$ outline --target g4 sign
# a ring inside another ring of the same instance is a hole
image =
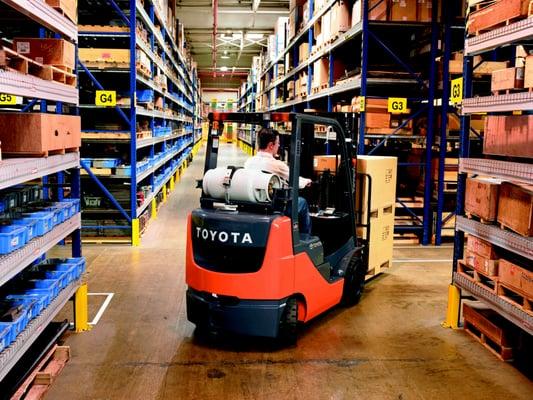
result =
[[[388,98],[388,112],[389,112],[393,114],[398,114],[407,113],[407,98]]]
[[[116,91],[97,90],[96,92],[95,103],[97,106],[101,106],[106,107],[116,106]]]
[[[451,81],[451,100],[452,104],[458,104],[462,102],[463,96],[463,78],[458,78]]]
[[[0,93],[0,105],[15,105],[17,104],[17,100],[16,96],[10,94]]]

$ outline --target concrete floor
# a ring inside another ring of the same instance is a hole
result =
[[[71,346],[73,357],[50,390],[47,399],[214,399],[471,399],[533,399],[533,383],[512,366],[500,361],[463,332],[440,328],[445,312],[451,265],[451,248],[399,248],[395,252],[396,260],[415,259],[432,261],[396,262],[388,272],[369,283],[361,303],[354,308],[333,310],[305,327],[295,348],[279,349],[266,342],[208,343],[193,336],[194,326],[186,320],[184,272],[185,218],[189,211],[198,205],[199,191],[192,189],[202,174],[204,153],[200,153],[145,234],[140,248],[125,246],[84,246],[89,265],[87,277],[90,292],[116,294],[98,324],[88,333],[68,335],[65,343]],[[225,146],[223,154],[225,163],[240,164],[246,157],[235,147]],[[90,311],[93,316],[104,300],[104,296],[90,296]],[[69,317],[71,310],[65,308],[63,314]]]

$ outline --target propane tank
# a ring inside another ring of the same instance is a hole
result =
[[[236,169],[230,182],[229,180],[232,170],[224,167],[219,167],[208,171],[204,176],[203,181],[203,190],[205,194],[213,198],[220,199],[225,199],[226,191],[230,200],[251,202],[258,203],[264,203],[272,201],[274,189],[281,188],[282,184],[280,178],[275,175],[258,170],[248,169]],[[225,183],[230,183],[229,187],[224,186]]]

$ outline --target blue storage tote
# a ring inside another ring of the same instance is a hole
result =
[[[80,199],[65,199],[61,202],[66,203],[70,204],[69,205],[69,218],[80,212]]]
[[[29,321],[27,309],[22,309],[18,317],[15,321],[9,322],[4,322],[0,321],[0,331],[6,327],[8,327],[10,331],[7,336],[8,340],[7,338],[8,345],[15,341],[16,337],[25,329]]]
[[[23,219],[33,220],[36,221],[36,235],[41,236],[45,234],[50,231],[53,227],[53,221],[54,213],[47,211],[36,211],[38,212],[24,213],[22,215]]]
[[[1,352],[6,348],[8,347],[11,342],[10,340],[11,336],[11,326],[9,326],[5,324],[0,323],[0,352]]]
[[[37,226],[37,221],[33,219],[24,218],[20,218],[18,219],[14,219],[10,222],[14,225],[16,225],[23,226],[27,228],[25,241],[26,243],[28,242],[37,236],[37,232],[36,231],[37,229],[36,224]]]
[[[99,158],[93,160],[93,166],[96,168],[114,168],[120,165],[121,163],[121,159],[119,158]]]
[[[52,300],[53,300],[51,291],[46,289],[29,288],[24,290],[23,290],[18,294],[22,295],[35,296],[41,298],[43,302],[45,309],[50,304]]]
[[[136,91],[137,95],[137,101],[143,103],[149,102],[153,102],[154,97],[154,93],[153,90],[147,89],[139,89]]]
[[[6,299],[12,300],[16,303],[18,301],[27,306],[28,310],[28,315],[29,321],[41,314],[45,307],[48,305],[49,301],[45,295],[37,293],[31,294],[27,293],[25,294],[14,294],[6,296]]]
[[[18,249],[22,247],[26,244],[25,240],[27,236],[27,229],[25,226],[15,225],[7,225],[1,226],[0,224],[0,254],[7,254]]]
[[[52,301],[59,293],[59,281],[56,279],[31,279],[27,281],[29,289],[38,289],[43,290],[48,292]]]
[[[60,270],[64,269],[63,265],[67,265],[74,268],[72,271],[73,273],[73,280],[77,279],[85,272],[86,268],[86,261],[84,257],[77,258],[72,258],[62,259],[58,258],[54,259],[49,259],[39,265],[45,268],[48,266],[55,266]]]

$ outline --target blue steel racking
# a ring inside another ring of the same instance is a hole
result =
[[[466,38],[464,64],[462,109],[460,147],[460,158],[456,212],[457,216],[452,275],[452,283],[449,288],[448,309],[444,326],[454,328],[459,327],[460,313],[460,305],[463,298],[463,290],[527,332],[533,335],[533,316],[515,303],[511,303],[489,290],[470,281],[457,272],[457,264],[464,257],[465,233],[473,235],[526,260],[533,261],[533,238],[522,236],[494,225],[488,225],[465,217],[465,199],[467,174],[487,176],[529,185],[533,184],[533,164],[524,160],[512,161],[502,161],[493,157],[471,158],[471,131],[470,120],[472,114],[482,112],[491,115],[518,112],[530,114],[533,110],[533,92],[523,92],[494,96],[475,92],[473,83],[473,56],[495,51],[505,48],[509,49],[509,45],[524,43],[531,44],[533,39],[533,18],[528,18],[473,37]]]
[[[245,90],[240,95],[238,103],[238,112],[255,112],[256,108],[256,97],[258,81],[257,75],[259,71],[255,71],[253,67],[252,68],[245,84]],[[255,126],[243,124],[237,128],[237,137],[239,142],[239,146],[247,153],[252,154],[255,146]]]
[[[297,44],[307,37],[309,48],[313,46],[313,25],[335,4],[336,0],[329,1],[319,10],[314,10],[314,0],[309,0],[309,21],[281,52],[266,67],[260,77],[269,75],[271,83],[259,95],[269,94],[271,90],[277,91],[279,87],[292,78],[295,85],[298,73],[307,70],[307,97],[303,99],[295,99],[279,104],[271,104],[271,95],[267,99],[267,109],[271,111],[311,109],[320,101],[327,100],[327,112],[333,111],[333,100],[336,95],[357,92],[364,98],[385,98],[391,96],[408,97],[409,103],[418,105],[418,109],[391,134],[383,135],[365,135],[365,112],[360,113],[357,141],[359,154],[375,154],[390,140],[405,141],[419,140],[425,142],[425,161],[413,163],[405,162],[399,163],[399,167],[418,167],[425,171],[424,190],[422,213],[418,210],[412,210],[410,206],[399,199],[400,206],[396,208],[412,219],[413,223],[409,225],[395,225],[395,233],[415,232],[422,236],[422,244],[429,244],[432,238],[433,222],[433,206],[432,201],[433,189],[431,171],[432,154],[435,141],[437,86],[437,69],[435,61],[438,53],[440,33],[438,21],[438,0],[432,0],[432,21],[427,23],[421,22],[390,22],[369,20],[369,0],[362,0],[362,12],[361,21],[315,54],[311,55],[306,62],[299,62]],[[348,43],[361,47],[360,74],[347,83],[334,85],[332,73],[329,74],[328,88],[317,93],[312,93],[313,63],[327,55],[331,72],[335,59],[335,52]],[[425,28],[430,28],[431,36],[427,69],[429,73],[425,81],[420,76],[387,42],[395,33],[418,32]],[[400,78],[378,78],[369,76],[370,54],[371,43],[375,43],[382,52],[386,54],[407,72],[407,76]],[[395,134],[415,118],[427,113],[427,135],[423,137],[407,137]],[[286,55],[292,49],[296,66],[279,79],[275,73],[276,65],[284,60]],[[442,197],[442,186],[439,182],[437,197],[439,201]],[[444,121],[441,132],[446,136],[447,127]],[[364,144],[369,141],[374,143],[369,151]],[[414,85],[418,85],[420,90],[416,91],[409,90]],[[370,96],[372,88],[377,95]],[[438,226],[439,231],[443,221],[441,219]],[[447,9],[443,3],[443,10],[445,14]],[[443,113],[448,111],[443,108]]]
[[[80,160],[79,151],[60,155],[54,155],[44,158],[17,158],[3,160],[0,169],[0,189],[7,189],[22,183],[40,179],[43,185],[44,198],[48,198],[49,176],[55,175],[59,200],[63,198],[65,186],[70,187],[70,197],[80,199]],[[80,332],[88,329],[87,316],[87,287],[78,278],[64,288],[51,304],[45,308],[39,316],[35,317],[10,345],[0,352],[0,380],[1,382],[69,300],[74,298],[75,308],[74,318],[76,330]],[[22,97],[22,103],[8,108],[14,112],[32,112],[36,109],[41,112],[48,112],[49,102],[55,103],[54,112],[60,114],[66,109],[78,105],[78,88],[57,82],[44,80],[31,75],[0,68],[0,93]],[[41,260],[48,251],[68,237],[72,237],[72,257],[82,257],[81,238],[81,214],[77,213],[42,236],[34,239],[19,249],[0,257],[0,285],[3,285],[36,261]],[[52,31],[56,37],[76,42],[77,27],[73,22],[44,2],[38,2],[26,0],[2,0],[2,7],[7,7],[20,13],[18,21],[19,27],[31,35],[45,37]],[[64,171],[69,171],[69,178],[66,182]]]
[[[149,0],[142,3],[138,0],[110,0],[103,2],[87,0],[90,8],[98,12],[84,19],[102,21],[102,12],[106,6],[111,6],[110,13],[115,13],[121,21],[122,29],[99,31],[79,31],[80,41],[127,40],[129,50],[129,66],[125,68],[89,68],[79,61],[82,73],[89,78],[90,84],[99,90],[110,89],[99,82],[108,79],[104,75],[126,73],[129,79],[128,89],[129,105],[118,105],[114,108],[127,128],[129,147],[129,172],[124,176],[96,176],[89,166],[82,162],[82,167],[115,208],[115,214],[119,215],[128,225],[84,225],[83,229],[91,230],[96,229],[131,230],[131,244],[139,245],[141,229],[139,218],[144,212],[151,212],[154,217],[157,210],[156,197],[161,190],[165,199],[168,185],[173,186],[182,170],[192,158],[193,150],[201,138],[201,117],[199,104],[200,84],[195,70],[187,62],[172,36],[162,11],[156,2]],[[139,88],[152,90],[163,98],[163,106],[178,112],[172,115],[156,110],[150,110],[137,105],[136,93]],[[141,171],[138,162],[138,152],[149,148],[151,159],[163,153],[156,151],[156,145],[162,143],[163,149],[166,145],[175,144],[184,140],[185,144],[155,162],[145,171]],[[118,180],[129,184],[129,201],[127,206],[116,198],[107,187]],[[137,72],[137,49],[144,52],[150,60],[150,77],[145,77]],[[153,138],[137,140],[137,124],[140,117],[148,117]],[[141,205],[137,205],[137,196],[141,181],[146,181],[151,188],[151,192]],[[97,107],[91,104],[80,105],[83,123]],[[168,81],[168,91],[154,82],[156,71],[163,74]],[[155,135],[156,127],[171,128],[172,134],[161,138]],[[161,168],[171,165],[161,182],[155,173]],[[148,44],[140,37],[138,27],[148,31]],[[88,10],[84,10],[83,16],[87,14]],[[109,24],[109,17],[105,22]]]

